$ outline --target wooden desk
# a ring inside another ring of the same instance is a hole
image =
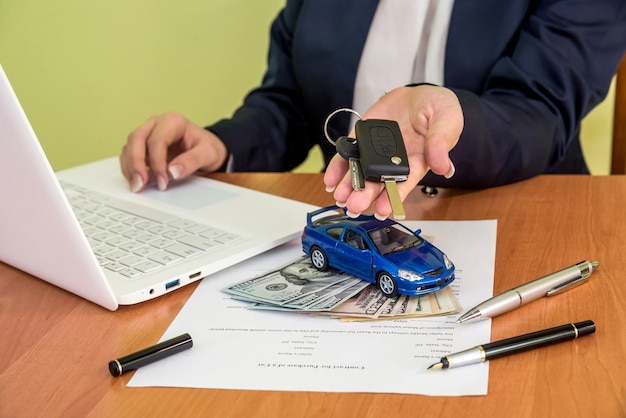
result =
[[[405,204],[409,219],[449,220],[498,219],[498,229],[494,292],[499,292],[585,259],[600,260],[600,268],[585,285],[553,298],[545,298],[493,320],[492,340],[571,322],[592,319],[597,323],[597,333],[582,339],[492,361],[490,368],[489,395],[478,397],[432,397],[390,394],[323,393],[156,388],[126,388],[131,374],[112,379],[106,367],[111,358],[157,342],[193,291],[195,284],[155,300],[110,312],[0,263],[0,416],[153,416],[270,417],[336,416],[340,417],[423,416],[622,417],[626,416],[626,277],[626,219],[626,176],[542,176],[524,182],[488,190],[467,192],[444,190],[432,200],[415,191]],[[237,174],[212,177],[322,206],[334,203],[331,196],[325,192],[320,175],[298,174]]]

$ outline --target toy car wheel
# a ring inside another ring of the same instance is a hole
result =
[[[328,268],[328,260],[323,250],[316,246],[311,249],[311,261],[314,267],[321,271],[326,271]]]
[[[390,274],[385,272],[381,272],[378,276],[377,281],[378,286],[385,296],[390,297],[394,297],[398,295],[397,285],[395,280]]]

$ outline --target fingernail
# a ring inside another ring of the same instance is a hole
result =
[[[132,179],[130,186],[132,192],[135,193],[139,192],[142,188],[144,184],[142,179],[140,175],[139,174],[135,174]]]
[[[167,183],[164,177],[160,175],[158,176],[157,177],[157,186],[160,191],[165,191],[167,188]]]
[[[179,165],[172,165],[174,166],[170,166],[168,169],[170,175],[174,180],[178,180],[180,177],[182,171],[182,167]]]
[[[356,213],[352,212],[349,210],[347,210],[346,213],[348,217],[353,218],[357,218],[362,214],[360,213]]]
[[[341,203],[343,202],[336,201],[336,206],[343,208],[346,206],[346,203]]]
[[[382,221],[386,220],[389,217],[387,216],[383,216],[377,213],[374,213],[374,216],[377,220]]]
[[[326,186],[325,190],[330,193],[334,192],[335,188],[335,186]]]
[[[454,176],[455,172],[455,167],[451,160],[450,162],[450,167],[448,171],[444,176],[447,179],[449,179]]]

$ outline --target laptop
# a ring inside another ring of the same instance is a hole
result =
[[[299,236],[306,221],[306,213],[317,208],[310,205],[197,176],[182,181],[171,183],[167,191],[159,192],[154,185],[141,193],[131,193],[127,183],[121,174],[117,157],[109,158],[54,173],[3,70],[0,65],[0,191],[2,206],[0,213],[0,261],[8,264],[110,310],[155,298],[254,256]]]

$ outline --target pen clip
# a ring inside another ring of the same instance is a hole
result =
[[[581,277],[561,284],[551,289],[546,292],[546,296],[552,296],[560,294],[565,292],[571,289],[579,286],[585,283],[590,276],[590,274],[583,274]]]

